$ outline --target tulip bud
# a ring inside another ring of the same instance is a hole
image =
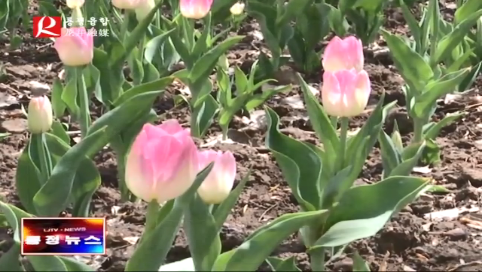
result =
[[[67,0],[66,3],[66,4],[70,9],[79,8],[83,6],[85,2],[85,0]]]
[[[400,155],[403,151],[403,143],[401,135],[399,131],[398,125],[395,119],[394,124],[393,131],[391,137],[392,142],[395,148],[399,153]]]
[[[183,16],[187,18],[196,19],[200,19],[204,17],[209,13],[213,0],[180,0],[180,11]]]
[[[37,97],[33,97],[30,101],[28,107],[28,128],[31,133],[35,134],[47,132],[51,128],[53,120],[53,115],[51,102],[49,101],[48,97],[44,96],[39,96]]]
[[[93,57],[93,35],[91,31],[87,31],[84,27],[72,27],[70,28],[63,28],[62,31],[61,37],[57,38],[55,42],[54,46],[58,54],[60,59],[64,65],[71,66],[80,66],[88,64],[92,61]]]
[[[138,6],[135,10],[137,20],[140,22],[144,19],[155,6],[157,4],[153,1],[155,0],[146,0],[148,1],[144,1],[139,7]]]
[[[322,63],[324,70],[332,72],[340,70],[348,69],[355,69],[359,71],[363,70],[364,61],[363,48],[362,42],[357,38],[352,36],[342,39],[336,36],[329,43],[324,51]]]
[[[145,0],[112,0],[112,3],[114,7],[121,9],[132,10],[137,8],[141,6]]]
[[[325,110],[329,115],[341,117],[349,117],[358,115],[362,113],[368,102],[369,96],[371,91],[370,82],[368,75],[364,70],[358,72],[354,69],[349,70],[342,70],[334,72],[325,72],[323,76],[322,97],[323,106]]]
[[[211,204],[218,204],[228,197],[233,186],[236,173],[236,162],[232,153],[228,151],[224,153],[211,150],[207,150],[198,153],[199,167],[199,171],[203,170],[206,167],[212,162],[214,162],[213,168],[201,185],[198,190],[198,194],[204,202]]]
[[[222,54],[219,58],[217,64],[222,70],[227,71],[229,70],[229,63],[228,59],[225,54]]]
[[[245,6],[245,4],[241,2],[238,2],[234,4],[230,9],[231,14],[234,15],[239,15],[243,13]]]
[[[188,190],[195,180],[198,170],[198,152],[193,140],[188,129],[183,129],[176,119],[164,121],[161,125],[156,126],[149,124],[145,124],[140,132],[135,139],[126,160],[126,168],[125,173],[126,185],[133,194],[147,202],[155,200],[160,204],[177,197],[181,195]]]

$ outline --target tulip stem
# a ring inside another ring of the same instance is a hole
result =
[[[128,28],[129,24],[130,12],[127,10],[124,11],[123,21],[121,27],[121,37],[122,41],[126,41],[125,40],[127,36]]]
[[[155,228],[157,224],[158,214],[161,206],[159,204],[156,200],[153,200],[148,204],[147,208],[146,217],[146,222],[145,233],[147,233],[151,230]]]
[[[35,141],[36,146],[38,154],[38,156],[40,167],[42,182],[42,184],[46,182],[50,176],[51,174],[52,167],[52,163],[50,158],[46,144],[45,135],[44,133],[40,133],[38,134],[32,134],[32,141]]]
[[[340,146],[338,163],[339,165],[338,170],[340,171],[344,168],[345,162],[346,144],[347,140],[347,136],[349,124],[349,119],[346,117],[341,117],[340,120]]]
[[[310,262],[312,271],[325,271],[325,250],[323,247],[322,249],[318,249],[314,250],[309,254],[310,256]]]
[[[418,143],[422,141],[423,137],[423,132],[424,122],[421,120],[417,118],[413,118],[413,122],[414,134],[412,141],[414,143]]]
[[[81,138],[84,138],[87,134],[91,122],[89,104],[89,98],[83,73],[83,67],[76,67],[76,77],[78,85],[79,102],[80,110],[80,122]]]

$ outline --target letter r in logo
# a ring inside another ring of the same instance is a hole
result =
[[[33,16],[33,34],[34,38],[56,38],[61,36],[62,21],[60,16]]]

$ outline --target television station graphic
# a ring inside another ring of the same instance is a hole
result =
[[[101,255],[105,254],[105,243],[106,239],[105,218],[86,218],[64,217],[39,217],[37,218],[22,218],[21,251],[21,255]]]

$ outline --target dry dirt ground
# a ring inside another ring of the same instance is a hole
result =
[[[482,223],[482,211],[479,211],[482,192],[482,125],[480,121],[482,114],[482,100],[479,96],[482,85],[482,78],[478,78],[471,95],[447,103],[441,102],[435,118],[439,119],[451,112],[462,111],[466,114],[457,122],[444,129],[437,141],[441,148],[442,161],[436,165],[418,167],[415,174],[432,178],[434,184],[442,185],[451,190],[448,194],[428,194],[409,206],[396,216],[374,237],[357,242],[349,247],[346,254],[328,263],[328,269],[335,271],[352,270],[350,255],[356,248],[369,263],[373,271],[482,271]],[[264,145],[264,129],[245,129],[247,124],[240,119],[232,123],[234,144],[215,143],[213,148],[232,151],[235,155],[238,166],[237,180],[245,176],[250,166],[254,169],[247,185],[222,232],[223,250],[228,250],[240,245],[245,237],[258,227],[282,214],[298,211],[297,206],[278,166]],[[16,165],[20,152],[27,142],[26,121],[20,106],[26,106],[30,95],[28,82],[33,80],[50,84],[60,71],[61,65],[51,45],[33,39],[26,33],[24,43],[19,50],[9,51],[7,41],[0,41],[1,61],[5,63],[6,75],[0,79],[0,132],[8,132],[12,135],[0,141],[0,195],[10,203],[18,204],[14,184]],[[104,216],[108,218],[108,254],[88,261],[100,271],[121,271],[134,248],[133,241],[142,234],[146,205],[120,202],[120,194],[117,185],[115,155],[109,151],[97,156],[96,161],[100,169],[103,183],[93,199],[93,212],[95,216]],[[378,100],[382,91],[386,92],[385,103],[397,100],[400,107],[390,116],[385,129],[390,131],[394,118],[398,120],[404,140],[410,139],[411,124],[403,110],[404,100],[401,91],[402,82],[388,54],[374,54],[372,49],[366,52],[366,67],[372,81],[373,90],[367,112]],[[318,142],[308,122],[301,92],[296,86],[290,93],[272,99],[267,103],[281,116],[284,132],[295,138],[314,143]],[[262,43],[256,36],[259,27],[255,21],[249,21],[241,27],[238,34],[247,35],[246,39],[229,53],[230,63],[249,67]],[[156,102],[155,109],[169,118],[176,118],[183,123],[188,123],[189,114],[185,106],[174,108],[173,95],[180,89],[172,85],[167,93]],[[293,234],[272,254],[283,257],[295,256],[299,267],[304,271],[309,271],[309,261],[304,247]],[[382,171],[379,150],[374,148],[356,184],[378,182]],[[397,33],[407,33],[402,14],[396,10],[387,10],[385,27]],[[177,238],[168,257],[169,262],[189,257],[189,250],[181,232]],[[7,240],[0,247],[4,252],[9,246],[9,229],[0,229],[0,241]],[[213,126],[203,144],[210,145],[219,134],[219,128]],[[355,130],[367,119],[368,113],[352,120],[350,129]],[[316,89],[320,83],[320,76],[306,76],[306,80]],[[454,11],[447,7],[445,16],[450,17]],[[265,271],[269,270],[266,264],[258,270]],[[379,47],[384,48],[383,42],[379,42]],[[440,215],[436,211],[445,211]]]

